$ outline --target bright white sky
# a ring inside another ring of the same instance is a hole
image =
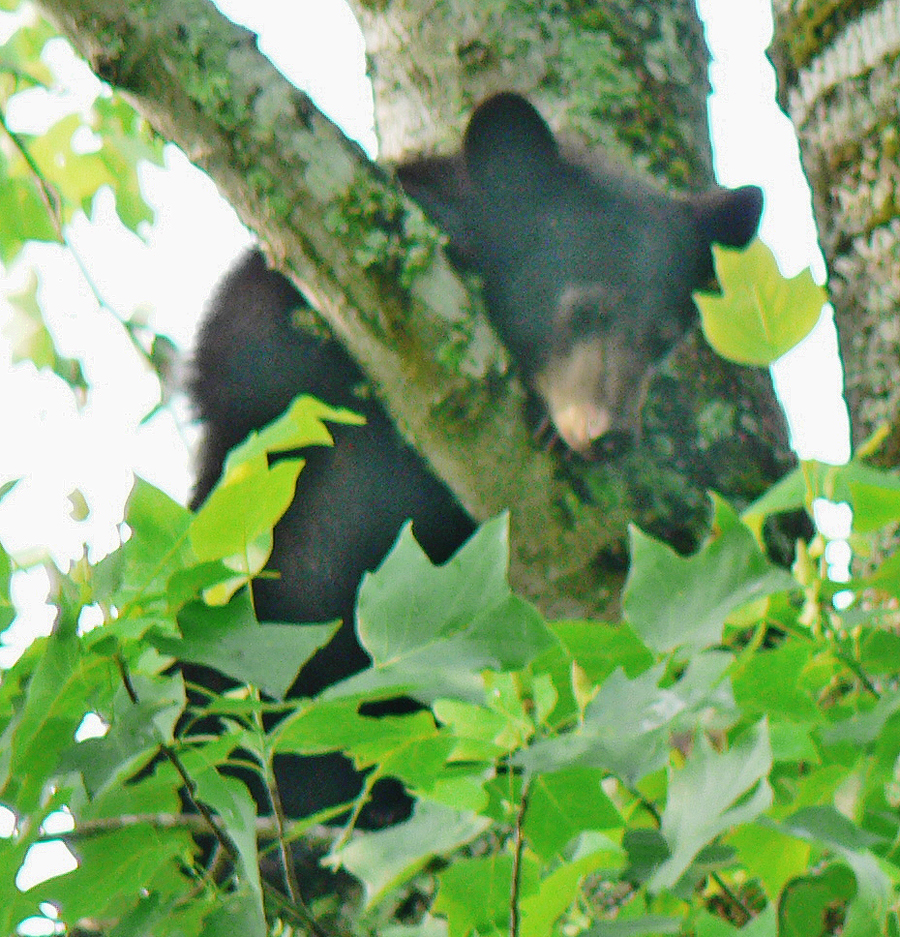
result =
[[[0,481],[19,476],[25,479],[0,507],[0,541],[23,560],[49,554],[64,567],[86,544],[95,559],[117,545],[117,528],[134,471],[183,501],[190,486],[189,452],[196,436],[183,411],[178,422],[166,413],[140,428],[138,420],[156,404],[157,387],[107,312],[100,311],[74,265],[61,249],[46,245],[32,248],[2,284],[8,289],[23,285],[29,264],[42,270],[41,294],[61,353],[84,360],[91,389],[89,404],[79,413],[67,388],[52,376],[37,374],[29,364],[10,368],[8,344],[0,338],[0,438],[4,439]],[[147,166],[142,175],[146,196],[158,213],[143,242],[117,224],[108,195],[99,197],[95,223],[81,219],[72,226],[71,237],[108,302],[126,316],[137,302],[145,304],[156,329],[172,337],[181,348],[190,348],[200,312],[214,283],[250,238],[209,181],[170,146],[165,170]],[[719,179],[728,186],[751,182],[764,186],[768,201],[761,232],[789,276],[812,263],[821,272],[809,204],[790,125],[774,104],[774,76],[762,53],[772,35],[768,0],[698,0],[714,52],[712,76],[717,92],[710,105]],[[309,90],[324,109],[371,152],[374,148],[370,93],[364,80],[362,39],[341,0],[219,0],[222,11],[260,33],[261,47],[293,82]],[[848,457],[846,419],[839,395],[840,377],[833,329],[824,326],[777,368],[779,385],[791,411],[794,443],[801,455],[839,463]],[[43,94],[22,95],[8,107],[8,120],[17,129],[38,133],[63,115],[91,103],[98,84],[60,42],[46,54],[67,91],[49,100]],[[35,634],[49,632],[53,614],[43,603],[48,588],[45,573],[38,569],[15,576],[14,599],[22,613],[2,640],[0,664],[10,664]],[[84,523],[71,519],[67,493],[77,488],[84,493],[92,513]],[[0,17],[0,41],[9,30],[8,17]],[[0,301],[0,329],[7,323],[8,309]],[[32,869],[43,867],[44,857],[35,855]],[[34,880],[30,870],[20,884]]]

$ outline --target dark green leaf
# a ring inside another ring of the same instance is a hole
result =
[[[359,878],[365,885],[367,902],[372,902],[394,883],[404,880],[427,862],[432,856],[451,852],[472,840],[487,828],[489,821],[471,814],[464,814],[433,804],[418,802],[411,818],[407,822],[376,833],[366,835],[343,847],[333,857],[333,863],[342,865]]]
[[[182,639],[159,634],[151,634],[151,641],[161,652],[179,659],[209,666],[240,681],[256,686],[278,699],[283,698],[303,664],[334,635],[339,625],[261,624],[257,622],[247,590],[236,595],[225,607],[208,607],[197,601],[185,606],[178,615],[178,623],[182,633]]]
[[[60,764],[62,768],[78,771],[82,776],[86,790],[92,798],[109,784],[117,780],[120,784],[139,766],[136,762],[143,761],[162,744],[171,741],[175,724],[185,704],[183,686],[178,679],[152,678],[139,674],[131,674],[131,682],[139,701],[135,704],[123,687],[118,690],[112,702],[109,731],[102,737],[85,740],[63,752]]]
[[[682,769],[670,771],[667,803],[662,820],[662,830],[671,850],[671,855],[655,872],[650,882],[651,889],[655,891],[675,885],[699,851],[726,829],[754,819],[772,804],[772,791],[766,779],[772,766],[772,757],[765,723],[760,723],[739,738],[730,750],[721,754],[716,753],[702,737]]]
[[[781,827],[786,833],[826,845],[832,848],[856,852],[865,850],[878,843],[879,839],[861,829],[831,806],[805,808],[782,820]]]
[[[671,716],[684,710],[684,704],[675,691],[660,689],[659,684],[665,668],[658,666],[630,681],[620,670],[613,673],[602,686],[585,711],[583,722],[572,731],[559,737],[540,740],[514,758],[514,762],[537,775],[576,766],[596,767],[610,772],[632,784],[645,775],[663,766],[667,759]]]
[[[623,601],[625,616],[640,638],[653,649],[664,653],[680,647],[701,648],[717,644],[721,639],[723,625],[730,614],[753,600],[797,587],[795,580],[784,571],[773,566],[762,553],[752,534],[724,502],[714,497],[715,515],[712,535],[699,552],[688,558],[681,557],[672,549],[635,528],[631,529],[630,547],[632,562],[625,589]]]
[[[842,907],[850,898],[854,891],[853,877],[844,866],[832,865],[815,875],[795,880],[787,886],[779,906],[779,937],[825,937],[839,926],[843,918]],[[875,937],[876,931],[872,931],[870,937]],[[844,933],[842,928],[837,932]]]
[[[262,902],[262,889],[259,874],[256,825],[256,806],[246,787],[235,779],[223,776],[213,769],[191,773],[191,777],[196,783],[196,798],[212,808],[224,832],[235,846],[241,870],[241,879],[247,888],[249,899],[241,902],[242,937],[264,937],[268,934]]]
[[[484,695],[482,670],[517,670],[556,643],[536,609],[512,594],[506,580],[508,556],[507,519],[503,516],[487,523],[443,566],[434,566],[413,538],[409,524],[403,529],[393,550],[375,573],[365,575],[360,589],[357,616],[359,638],[373,659],[375,666],[325,692],[329,696],[372,692],[381,687],[402,687],[425,702],[444,695],[481,703]]]
[[[40,804],[44,785],[50,781],[57,769],[61,755],[73,742],[75,732],[90,707],[90,700],[118,685],[118,672],[111,660],[90,654],[82,654],[81,644],[73,629],[58,627],[47,639],[36,667],[27,685],[26,694],[16,707],[16,712],[0,738],[0,785],[3,802],[24,813],[36,810]]]

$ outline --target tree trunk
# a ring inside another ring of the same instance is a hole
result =
[[[782,419],[766,372],[733,367],[715,358],[695,334],[671,357],[650,388],[642,444],[624,458],[594,466],[538,450],[528,438],[521,385],[508,374],[506,356],[416,208],[365,157],[258,53],[253,35],[231,23],[205,0],[146,4],[116,0],[43,0],[42,5],[100,76],[125,94],[162,134],[211,175],[244,222],[258,233],[271,258],[294,280],[365,369],[397,423],[474,517],[481,520],[509,507],[512,533],[511,578],[515,587],[551,614],[594,615],[614,602],[622,579],[624,532],[631,521],[682,546],[693,546],[705,528],[709,487],[743,503],[759,494],[790,462]],[[464,113],[484,91],[512,85],[532,93],[558,125],[587,141],[603,140],[619,153],[631,150],[634,164],[686,188],[709,184],[709,147],[705,120],[706,54],[691,0],[675,0],[665,8],[629,2],[573,11],[518,4],[500,14],[497,5],[458,0],[420,11],[398,3],[358,9],[371,45],[378,120],[388,154],[458,141]]]
[[[900,1],[872,0],[862,3],[845,0],[775,0],[776,28],[772,56],[778,72],[780,101],[797,129],[803,163],[813,194],[813,205],[828,269],[843,364],[854,445],[859,446],[883,423],[900,424],[900,178]],[[877,456],[883,465],[900,465],[900,431],[893,429]]]
[[[381,157],[393,161],[412,151],[448,150],[458,145],[460,131],[476,103],[498,90],[515,90],[529,97],[556,129],[562,129],[580,143],[603,148],[612,158],[640,167],[678,187],[704,187],[712,181],[711,156],[706,110],[708,54],[693,0],[673,0],[663,5],[647,2],[611,2],[590,6],[555,4],[485,3],[480,0],[460,0],[432,5],[423,16],[422,4],[405,0],[376,5],[349,0],[364,33],[370,64]]]

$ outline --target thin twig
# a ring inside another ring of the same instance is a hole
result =
[[[237,848],[221,827],[212,813],[206,805],[195,797],[196,786],[174,749],[167,742],[161,742],[159,748],[161,752],[173,766],[184,784],[186,795],[190,803],[204,819],[208,827],[227,854],[233,860],[240,858]],[[130,677],[126,663],[120,654],[116,654],[116,662],[126,690],[133,704],[139,704],[139,699]]]
[[[713,872],[711,877],[719,887],[736,909],[745,917],[738,925],[742,927],[754,917],[753,913],[734,891],[726,884],[719,873]]]
[[[521,868],[524,843],[523,827],[528,801],[527,783],[522,794],[520,805],[516,819],[514,833],[514,849],[510,904],[510,937],[518,937],[520,924],[519,907],[519,897],[521,881]]]
[[[274,771],[274,761],[267,744],[265,728],[261,712],[257,709],[254,715],[254,720],[260,739],[261,759],[264,778],[272,806],[276,838],[281,858],[286,891],[293,903],[299,906],[303,904],[300,890],[285,834],[286,821],[276,777]],[[254,698],[259,701],[258,691]]]

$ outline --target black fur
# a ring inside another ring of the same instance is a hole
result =
[[[527,100],[510,93],[488,99],[474,112],[458,155],[411,160],[397,168],[401,185],[448,234],[453,259],[483,276],[488,313],[526,383],[542,400],[560,434],[572,448],[587,450],[603,434],[636,428],[645,376],[695,320],[691,292],[712,277],[710,241],[741,247],[754,235],[762,206],[759,189],[720,190],[692,199],[675,199],[609,167],[590,168],[562,154],[551,131]],[[365,378],[340,345],[293,329],[291,312],[305,300],[255,252],[245,256],[217,290],[199,338],[192,394],[206,429],[193,505],[201,504],[219,476],[226,452],[250,431],[277,417],[301,391],[366,414],[366,427],[334,427],[335,447],[309,450],[295,500],[276,529],[270,566],[282,575],[254,584],[256,607],[261,620],[318,622],[340,617],[345,622],[334,641],[303,669],[291,694],[311,695],[368,664],[353,631],[353,606],[361,574],[380,563],[405,520],[412,517],[414,534],[434,562],[443,562],[466,540],[475,525],[415,452],[405,445],[376,401],[356,393]],[[359,777],[336,756],[322,759],[281,758],[275,767],[287,814],[299,817],[353,796],[359,789]],[[409,804],[395,788],[384,792],[363,821],[373,825],[402,818]]]

